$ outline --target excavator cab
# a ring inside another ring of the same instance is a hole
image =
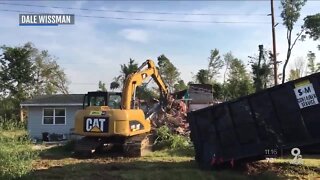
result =
[[[120,109],[121,107],[121,103],[122,93],[118,92],[110,92],[96,91],[92,91],[94,92],[89,92],[86,94],[85,94],[83,102],[83,109],[84,109],[89,106],[107,106],[111,109]]]

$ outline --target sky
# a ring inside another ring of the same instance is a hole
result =
[[[270,1],[265,0],[253,1],[239,1],[89,1],[0,1],[0,45],[18,46],[31,41],[37,49],[48,50],[50,54],[58,58],[57,62],[64,70],[70,82],[69,88],[71,93],[84,93],[98,89],[98,81],[102,80],[108,88],[114,77],[120,75],[120,64],[127,64],[130,57],[140,64],[147,59],[152,59],[156,61],[158,56],[162,54],[166,55],[178,69],[181,74],[180,78],[186,82],[191,81],[193,76],[200,69],[207,68],[208,58],[212,49],[217,48],[221,55],[231,51],[235,57],[239,58],[247,65],[250,56],[258,54],[258,45],[263,44],[266,49],[272,49],[271,18],[267,16],[270,12]],[[75,14],[75,25],[43,26],[19,26],[19,14],[25,11],[40,13],[64,13]],[[276,36],[278,60],[283,62],[286,54],[287,45],[286,38],[286,29],[282,24],[280,2],[275,0],[275,21],[280,24],[276,26]],[[309,50],[316,53],[318,62],[320,54],[316,47],[320,43],[308,39],[303,42],[299,41],[294,48],[291,61],[288,68],[293,67],[296,59],[305,58]],[[304,16],[320,13],[320,1],[308,1],[302,9],[300,18],[295,29],[302,25]],[[129,19],[151,19],[177,21],[190,21],[188,22],[180,22],[133,20]],[[135,13],[115,12],[113,11],[123,11],[148,12],[152,13]],[[189,15],[191,14],[212,14],[210,15]],[[96,9],[88,11],[79,9]],[[96,16],[94,17],[84,17],[82,16]],[[122,20],[116,18],[127,18]],[[34,7],[39,5],[44,7]],[[167,14],[156,12],[166,12]]]

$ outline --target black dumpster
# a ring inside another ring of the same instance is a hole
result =
[[[292,81],[231,101],[219,104],[195,111],[189,112],[187,118],[190,124],[191,134],[190,136],[195,148],[197,162],[204,168],[240,161],[250,161],[262,159],[269,156],[272,157],[279,156],[291,151],[295,147],[302,148],[320,144],[320,107],[319,103],[320,91],[320,73],[315,74]]]

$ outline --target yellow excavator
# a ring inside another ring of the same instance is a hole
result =
[[[120,145],[122,148],[125,156],[134,157],[138,157],[146,155],[152,149],[151,136],[151,121],[149,117],[154,112],[148,112],[146,116],[144,111],[140,109],[136,102],[136,88],[142,85],[143,82],[150,77],[155,81],[159,88],[160,92],[160,101],[163,105],[168,98],[168,89],[161,77],[156,66],[152,60],[146,60],[138,69],[137,71],[131,74],[126,78],[122,92],[89,92],[85,95],[83,103],[83,109],[78,111],[75,116],[75,126],[74,133],[84,137],[77,142],[74,149],[76,154],[81,156],[93,154],[97,150],[111,148],[116,145]]]

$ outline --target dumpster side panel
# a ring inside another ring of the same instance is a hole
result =
[[[254,160],[263,158],[267,149],[272,148],[287,152],[294,147],[302,147],[320,144],[320,104],[317,104],[318,100],[310,101],[310,97],[315,98],[314,94],[304,100],[296,93],[312,93],[310,87],[313,87],[316,98],[320,97],[320,72],[300,79],[273,87],[251,95],[240,98],[236,100],[223,103],[188,113],[188,120],[190,124],[191,134],[191,138],[194,144],[197,162],[203,167],[208,167],[217,165],[234,160]],[[306,101],[311,102],[311,105],[307,103],[307,106],[302,106],[300,101]],[[298,91],[299,88],[307,92],[302,92]]]

